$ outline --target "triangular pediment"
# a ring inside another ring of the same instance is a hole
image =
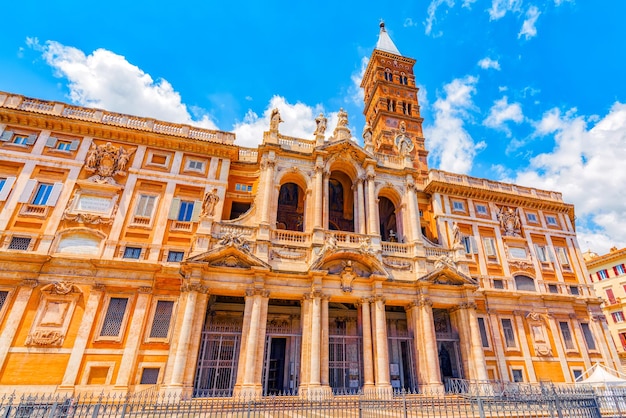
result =
[[[212,249],[206,252],[189,258],[186,263],[197,263],[206,264],[212,267],[228,268],[247,269],[255,268],[260,269],[271,269],[270,265],[245,250],[243,250],[234,244],[230,244]]]
[[[477,286],[477,281],[461,272],[453,266],[446,264],[439,266],[433,271],[418,279],[419,282],[426,282],[434,284],[438,284],[456,286],[470,285]]]
[[[355,272],[358,276],[367,278],[373,275],[390,279],[391,275],[388,271],[375,255],[368,252],[360,251],[356,249],[338,249],[332,250],[322,251],[312,264],[309,269],[319,271],[327,271],[331,274],[338,274],[343,270],[346,265],[351,265]]]
[[[319,149],[327,151],[332,155],[348,157],[349,157],[356,161],[361,162],[366,159],[373,158],[373,155],[366,151],[353,141],[348,139],[344,139],[339,141],[327,143],[319,148]]]

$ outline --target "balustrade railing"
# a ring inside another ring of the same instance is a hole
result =
[[[435,247],[425,247],[426,256],[429,257],[438,257],[446,255],[451,255],[453,251],[448,249],[441,248]]]
[[[407,255],[408,256],[413,254],[413,248],[414,248],[413,244],[404,243],[382,242],[381,245],[383,254]]]
[[[277,241],[281,241],[289,243],[296,243],[301,244],[310,242],[311,235],[307,233],[297,231],[283,230],[273,230],[271,234],[272,240]]]

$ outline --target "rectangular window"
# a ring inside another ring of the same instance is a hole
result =
[[[172,315],[174,303],[173,301],[159,300],[157,303],[150,332],[150,338],[167,338],[169,333],[170,326]]]
[[[7,300],[9,291],[0,291],[0,311],[1,311],[5,304]]]
[[[592,333],[590,327],[589,323],[581,323],[580,325],[582,330],[585,341],[588,349],[591,350],[596,350],[596,346],[594,338]]]
[[[523,382],[523,370],[521,369],[513,369],[511,370],[512,374],[513,382],[517,383],[522,382]]]
[[[575,295],[580,295],[578,286],[571,286],[569,287],[570,291],[570,294]]]
[[[465,207],[463,202],[461,201],[454,201],[453,199],[452,204],[453,202],[453,211],[464,212],[465,212]]]
[[[503,332],[505,339],[505,344],[507,348],[516,348],[517,346],[513,327],[512,320],[504,317],[501,321]]]
[[[100,336],[105,337],[115,337],[119,336],[126,311],[126,309],[128,302],[128,298],[112,297],[109,302],[107,310],[100,333]]]
[[[56,143],[56,149],[62,151],[71,151],[72,146],[72,142],[68,141],[63,141],[61,140]]]
[[[124,250],[123,258],[130,259],[139,259],[141,254],[142,248],[138,247],[126,247]]]
[[[188,222],[191,220],[193,212],[194,206],[194,202],[192,201],[181,201],[177,221]]]
[[[612,312],[611,315],[614,323],[621,323],[625,321],[624,315],[622,311],[618,311],[616,312]]]
[[[28,137],[27,135],[17,134],[15,136],[14,134],[13,140],[12,142],[17,145],[27,145],[28,141]]]
[[[168,254],[167,258],[167,262],[180,262],[182,261],[184,256],[184,252],[182,251],[169,251]]]
[[[148,218],[152,216],[154,209],[156,201],[156,196],[152,195],[144,195],[140,195],[135,208],[135,216],[144,217]]]
[[[624,265],[625,264],[620,264],[613,267],[615,275],[617,276],[621,275],[626,274],[626,269]]]
[[[559,325],[561,332],[564,344],[566,349],[570,350],[574,350],[575,348],[574,343],[571,332],[568,322],[562,321],[564,322],[559,322]]]
[[[488,213],[487,206],[483,204],[476,204],[476,213],[480,215],[488,215]]]
[[[546,215],[546,223],[549,225],[556,226],[558,225],[557,218],[554,216],[550,215]]]
[[[608,302],[612,305],[617,303],[614,293],[612,289],[606,289],[605,291],[607,296]]]
[[[480,317],[477,318],[478,322],[481,339],[482,345],[485,349],[486,348],[490,347],[488,336],[485,324],[484,318]]]
[[[496,258],[497,256],[495,242],[496,241],[492,238],[483,238],[483,244],[485,251],[485,255],[490,258]]]
[[[462,237],[462,241],[466,254],[478,253],[477,252],[477,248],[475,239],[471,236],[464,236]]]
[[[159,376],[160,368],[143,368],[141,377],[140,384],[150,384],[152,385],[157,384],[158,376]]]
[[[200,171],[200,172],[204,170],[204,162],[202,161],[197,160],[193,160],[189,159],[187,163],[187,169],[189,170]]]
[[[252,185],[242,184],[237,183],[235,186],[235,190],[237,191],[246,192],[251,192],[252,190]]]
[[[555,294],[559,293],[558,290],[558,286],[554,284],[549,284],[548,287],[549,293],[551,293]]]
[[[30,204],[43,206],[47,203],[53,188],[53,184],[44,183],[40,183],[37,187],[36,191]]]
[[[626,350],[626,333],[619,333],[619,338],[623,349]]]
[[[567,253],[567,249],[563,247],[556,247],[557,259],[558,257],[559,263],[563,266],[569,266],[569,259]]]
[[[502,280],[500,279],[494,279],[493,282],[493,287],[496,289],[504,289],[504,284]]]
[[[603,280],[608,279],[608,271],[605,269],[597,271],[597,275],[599,280]]]
[[[577,380],[582,376],[583,372],[581,369],[572,369],[572,372],[575,380]]]
[[[536,214],[532,213],[527,213],[527,219],[529,223],[538,223],[538,219]]]
[[[31,239],[30,237],[12,237],[7,249],[14,250],[26,251],[28,250],[30,245]]]

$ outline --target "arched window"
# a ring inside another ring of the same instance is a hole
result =
[[[385,69],[384,77],[386,81],[393,82],[393,76],[391,70],[387,68],[388,69]]]
[[[277,217],[277,229],[282,229],[302,232],[304,225],[304,194],[301,187],[294,183],[289,182],[281,185],[279,193]]]
[[[352,191],[352,181],[345,173],[337,171],[333,171],[328,181],[328,213],[329,229],[354,232],[354,197]]]
[[[523,275],[516,275],[515,278],[516,289],[518,290],[527,291],[531,291],[535,292],[536,291],[535,282],[533,278]]]
[[[382,241],[393,242],[398,242],[399,239],[398,234],[398,228],[396,220],[396,210],[395,206],[391,200],[385,197],[379,197],[379,212],[380,232]]]
[[[408,84],[408,79],[405,74],[406,73],[401,73],[400,77],[399,75],[399,80],[401,84],[406,85]]]

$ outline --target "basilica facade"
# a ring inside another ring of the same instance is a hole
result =
[[[101,391],[126,393],[145,389],[199,396],[260,395],[293,392],[304,396],[352,392],[441,389],[452,379],[569,382],[597,361],[617,369],[618,358],[576,240],[573,206],[564,202],[560,193],[429,169],[413,67],[415,60],[402,56],[382,26],[362,82],[366,123],[362,146],[355,142],[344,110],[333,128],[321,114],[309,139],[282,135],[280,114],[276,109],[257,149],[236,146],[235,134],[0,93],[0,391],[59,392]]]

